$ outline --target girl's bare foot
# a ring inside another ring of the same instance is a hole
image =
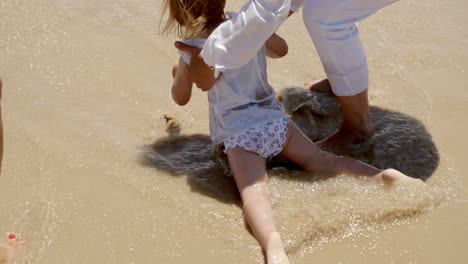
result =
[[[322,80],[304,84],[304,88],[311,91],[326,92],[331,92],[331,86],[327,78]]]
[[[406,175],[397,170],[393,169],[387,169],[383,171],[374,176],[376,179],[381,180],[385,183],[388,184],[404,184],[419,185],[424,183],[421,179],[413,178]]]
[[[13,234],[9,234],[8,239],[0,240],[0,264],[8,264],[12,263],[13,259],[22,253],[25,249],[27,245],[23,239],[19,239]]]
[[[267,264],[289,264],[289,261],[287,256],[284,250],[284,247],[280,237],[279,233],[275,232],[272,232],[269,236],[267,241],[266,246]]]

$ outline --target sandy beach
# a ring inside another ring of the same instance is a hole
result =
[[[207,98],[205,93],[195,88],[190,103],[183,107],[177,106],[170,97],[172,65],[178,60],[173,37],[159,35],[158,28],[161,17],[161,0],[52,0],[30,1],[1,0],[0,5],[0,76],[4,82],[2,102],[5,138],[4,161],[0,178],[0,236],[13,231],[28,240],[29,248],[15,263],[47,264],[86,263],[264,263],[264,257],[258,244],[246,226],[235,185],[219,170],[213,169],[214,161],[210,159]],[[437,168],[422,188],[402,187],[390,189],[380,184],[343,175],[330,178],[321,175],[283,169],[272,170],[269,185],[277,225],[284,238],[288,255],[293,263],[365,263],[462,264],[468,262],[468,202],[467,198],[468,180],[467,144],[468,82],[468,2],[461,0],[443,1],[402,0],[360,23],[361,38],[367,52],[370,71],[369,101],[371,105],[406,114],[420,121],[431,136],[440,157]],[[322,66],[302,21],[302,14],[295,14],[277,31],[289,42],[289,53],[285,58],[268,61],[269,81],[276,90],[325,78]],[[166,162],[171,168],[161,168],[144,159],[143,149],[161,142],[168,145]],[[184,136],[182,141],[167,141],[167,116],[175,119],[177,132]],[[228,10],[238,10],[244,1],[228,1]]]

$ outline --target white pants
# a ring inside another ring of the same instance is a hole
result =
[[[303,19],[312,40],[316,48],[321,60],[326,74],[334,93],[338,96],[350,96],[358,94],[367,89],[369,81],[367,61],[365,53],[359,37],[359,33],[356,23],[376,12],[380,9],[399,0],[305,0],[303,11]]]
[[[352,96],[360,93],[368,88],[368,70],[366,56],[359,37],[356,23],[376,12],[380,9],[399,0],[397,0],[248,0],[238,13],[232,13],[229,20],[223,23],[215,29],[206,41],[201,54],[206,64],[215,67],[215,78],[220,72],[230,69],[237,69],[246,64],[253,58],[268,39],[286,19],[290,9],[298,10],[304,1],[303,16],[304,22],[315,45],[334,93],[339,96]]]

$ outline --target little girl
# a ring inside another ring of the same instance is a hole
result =
[[[281,238],[274,225],[272,209],[267,194],[266,158],[280,154],[308,171],[314,171],[352,174],[356,176],[365,176],[388,183],[405,182],[420,183],[420,180],[413,179],[393,169],[382,170],[348,157],[338,156],[321,150],[299,130],[297,126],[286,115],[282,105],[277,101],[275,91],[267,82],[266,65],[266,56],[277,58],[287,55],[288,47],[285,41],[274,33],[260,49],[255,57],[245,65],[237,69],[224,71],[214,82],[208,93],[211,138],[214,144],[224,143],[230,166],[242,200],[245,217],[255,236],[266,253],[268,263],[289,263]],[[225,0],[164,0],[164,11],[170,13],[164,29],[165,33],[174,28],[184,43],[201,48],[209,34],[221,23],[229,23],[238,14],[224,12]],[[172,97],[177,104],[184,105],[190,101],[193,83],[188,74],[188,66],[191,56],[180,51],[181,57],[172,72],[174,79],[172,90]]]

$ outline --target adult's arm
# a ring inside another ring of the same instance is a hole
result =
[[[216,78],[222,71],[229,69],[236,69],[248,63],[254,57],[265,42],[287,18],[291,7],[291,0],[249,0],[238,12],[229,14],[231,16],[229,20],[221,24],[211,33],[204,46],[201,55],[205,63],[210,66],[214,67],[214,74]]]
[[[200,53],[200,49],[181,43],[175,46],[179,49],[192,55],[192,59],[189,65],[189,71],[192,81],[200,88],[208,90],[221,72],[227,69],[236,69],[246,64],[253,58],[264,43],[286,19],[293,12],[298,12],[302,6],[304,0],[249,0],[241,9],[239,13],[230,15],[234,16],[230,20],[223,23],[216,28],[209,37]],[[206,75],[211,72],[215,77]]]

